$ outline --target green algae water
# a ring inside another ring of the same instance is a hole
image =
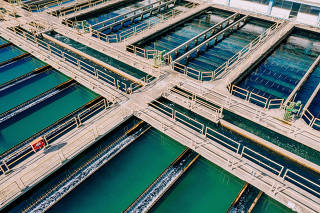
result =
[[[24,51],[17,47],[13,45],[9,45],[11,46],[5,47],[0,49],[0,63],[3,62],[7,61],[9,59],[13,58],[22,54],[25,53]]]
[[[275,200],[268,196],[264,194],[263,194],[254,208],[252,212],[255,213],[293,213],[293,211]]]
[[[154,181],[180,154],[184,150],[183,146],[156,130],[151,129],[125,149],[76,188],[50,209],[48,212],[66,212],[71,213],[92,212],[120,212],[124,210]]]
[[[68,78],[60,73],[52,70],[39,74],[39,75],[20,84],[6,90],[0,93],[0,114],[24,102],[29,100],[34,97],[60,84],[68,80]]]
[[[34,70],[45,65],[45,63],[35,58],[31,57],[26,57],[24,58],[19,60],[1,67],[0,68],[0,84],[2,84],[18,77]]]
[[[0,152],[2,153],[36,133],[73,111],[90,101],[99,96],[84,87],[77,85],[71,87],[50,99],[50,101],[44,101],[43,103],[39,104],[31,109],[32,112],[29,112],[23,115],[20,114],[8,122],[0,126]]]
[[[243,181],[234,176],[205,159],[200,157],[179,180],[156,205],[152,208],[151,212],[159,213],[168,212],[200,213],[201,212],[226,212],[244,185]]]

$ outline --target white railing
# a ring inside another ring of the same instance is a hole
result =
[[[69,9],[61,9],[48,12],[48,13],[57,17],[62,18],[67,15],[84,10],[85,9],[91,8],[104,3],[112,1],[113,0],[101,0],[93,1],[95,0],[90,0],[86,2],[88,3],[80,2],[74,5]]]
[[[267,39],[281,28],[282,28],[284,22],[277,22],[274,24],[269,28],[244,47],[237,53],[227,61],[215,70],[213,72],[214,79],[219,75],[224,72],[225,72],[232,67],[230,66],[238,63],[244,58],[248,55],[267,40]]]
[[[40,136],[45,140],[45,146],[47,146],[54,140],[75,128],[77,128],[84,123],[90,118],[100,111],[106,110],[110,108],[114,104],[105,99],[103,99],[97,103],[75,116],[70,118],[57,126],[53,129]],[[26,145],[17,150],[13,153],[9,155],[4,157],[4,158],[1,162],[6,169],[6,171],[3,170],[2,176],[6,173],[18,162],[23,159],[27,156],[34,152],[34,150],[30,149],[30,145]]]
[[[284,99],[269,99],[253,92],[240,87],[233,84],[231,87],[230,93],[233,95],[237,96],[251,103],[253,103],[265,109],[281,108],[283,107]]]
[[[59,6],[68,1],[70,0],[52,0],[50,1],[46,1],[45,3],[39,4],[26,4],[21,1],[17,1],[18,5],[19,5],[23,8],[29,11],[30,12],[38,12],[42,11],[47,8],[55,6]]]
[[[311,113],[307,108],[306,111],[305,109],[302,115],[302,117],[306,122],[309,126],[315,129],[320,130],[320,118],[318,118]]]
[[[179,50],[183,49],[184,47],[186,51],[191,45],[189,44],[193,43],[193,45],[197,45],[198,44],[201,37],[203,37],[203,41],[210,37],[212,35],[218,30],[218,31],[224,29],[224,27],[227,27],[230,23],[231,22],[235,21],[238,16],[240,16],[240,14],[238,13],[234,13],[234,14],[230,16],[218,23],[204,31],[196,36],[192,38],[175,48],[171,50],[163,56],[165,57],[170,55],[173,53],[175,53],[177,57],[177,55]]]
[[[105,133],[104,127],[109,125],[106,122],[89,127],[87,130],[82,131],[80,136],[78,136],[65,146],[59,149],[56,154],[52,155],[48,157],[46,156],[42,157],[40,162],[35,166],[29,169],[22,174],[19,178],[12,182],[8,184],[4,188],[0,189],[0,208],[7,202],[12,199],[18,194],[30,186],[34,185],[38,180],[42,179],[51,173],[62,165],[65,161],[70,159],[77,153],[82,150],[87,146],[100,135]],[[102,110],[107,110],[114,104],[103,100],[90,107],[96,109],[91,112],[85,111],[82,114],[85,112],[86,116],[78,116],[72,118],[55,128],[57,129],[61,128],[66,123],[71,122],[67,125],[74,125],[78,128],[80,124],[85,123],[88,116],[96,113],[98,108]],[[55,140],[58,136],[66,132],[70,131],[70,126],[61,132],[56,132],[53,130],[47,133],[43,136],[46,141],[46,147],[49,141]],[[76,119],[80,119],[78,123]],[[54,134],[49,137],[47,137],[51,134]]]
[[[84,33],[90,32],[90,33],[93,37],[98,38],[98,39],[108,43],[116,43],[124,41],[129,38],[138,34],[139,34],[145,30],[153,28],[156,25],[160,23],[166,22],[167,20],[172,19],[186,12],[181,12],[177,10],[173,10],[163,14],[160,14],[160,18],[154,17],[150,19],[145,22],[130,28],[118,34],[105,34],[97,30],[93,29],[91,25],[87,26],[86,25],[84,29],[79,29],[76,23],[70,20],[66,19],[62,21],[62,23],[71,28],[75,29]],[[195,3],[188,3],[184,6],[182,6],[190,9],[197,6],[199,5]]]
[[[40,47],[44,50],[48,52],[50,54],[54,54],[54,56],[57,56],[64,61],[74,66],[78,69],[84,71],[89,74],[93,76],[97,79],[100,79],[112,86],[121,91],[123,91],[128,94],[131,94],[133,91],[141,86],[139,83],[132,82],[131,81],[129,86],[128,87],[127,83],[122,80],[117,79],[111,75],[94,67],[83,61],[71,55],[70,54],[59,49],[54,46],[39,39],[35,36],[30,33],[27,33],[23,30],[13,27],[13,32],[27,40],[33,42],[35,46]],[[142,80],[146,78],[144,77],[143,76]]]
[[[161,0],[155,2],[128,12],[124,14],[121,14],[98,23],[92,25],[92,28],[96,29],[99,31],[103,31],[109,28],[111,32],[113,26],[121,24],[128,20],[131,20],[131,23],[135,17],[143,17],[144,14],[151,13],[155,10],[158,9],[159,13],[162,7],[164,7],[168,8],[169,4],[171,4],[175,5],[175,0],[166,1],[164,2]]]
[[[167,90],[170,92],[172,92],[184,97],[189,100],[193,101],[193,102],[203,106],[206,108],[207,108],[214,112],[218,115],[218,117],[217,119],[222,117],[222,114],[223,108],[218,106],[220,105],[218,104],[213,102],[207,98],[203,96],[199,95],[192,91],[184,88],[183,89],[178,86],[175,88],[171,88]],[[211,114],[212,113],[208,112],[209,113]],[[176,89],[177,88],[179,89]]]
[[[180,123],[187,126],[185,130],[190,133],[197,132],[196,134],[202,134],[207,138],[221,144],[228,149],[234,152],[240,159],[244,158],[256,164],[272,173],[276,176],[281,178],[284,183],[287,181],[288,184],[291,183],[303,190],[313,194],[318,197],[320,197],[320,191],[315,189],[320,189],[320,185],[317,183],[291,170],[284,165],[273,160],[261,154],[246,146],[242,145],[243,149],[240,149],[240,143],[228,137],[223,134],[212,129],[197,121],[202,128],[196,126],[188,121],[194,122],[194,119],[184,115],[187,119]],[[180,121],[174,116],[177,114],[176,110],[172,108],[157,101],[153,101],[153,103],[148,104],[156,109],[167,115],[171,119],[175,121]],[[219,138],[214,136],[213,138],[210,132],[211,131],[215,134],[219,135]],[[169,110],[163,110],[160,106],[167,108]],[[296,177],[303,179],[303,182],[298,180]],[[300,192],[296,191],[304,197],[306,196]],[[163,122],[157,119],[156,120],[162,123]]]
[[[173,69],[179,72],[201,81],[208,80],[215,80],[220,74],[225,73],[249,55],[256,49],[264,43],[265,43],[268,38],[270,37],[281,28],[283,27],[284,23],[282,22],[277,22],[269,28],[248,44],[241,50],[213,71],[202,72],[195,69],[182,64],[177,61],[172,62],[172,65]],[[201,44],[205,46],[205,43]],[[210,38],[213,39],[214,37]]]

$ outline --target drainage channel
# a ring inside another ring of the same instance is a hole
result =
[[[227,212],[228,213],[246,212],[250,213],[255,206],[258,201],[263,193],[263,192],[259,190],[253,186],[247,183],[246,183],[233,202]]]
[[[124,134],[130,129],[131,129],[141,121],[134,117],[130,117],[109,133],[80,153],[73,159],[69,162],[64,165],[45,179],[39,183],[20,197],[6,207],[3,211],[12,213],[21,212],[33,204],[40,199],[40,198],[66,180],[73,174],[97,156],[104,150],[117,140],[124,137]],[[48,148],[48,153],[51,149],[55,148],[53,147]]]
[[[100,96],[80,106],[58,120],[54,119],[54,122],[49,124],[41,130],[37,132],[26,138],[23,137],[32,131],[24,133],[22,136],[16,136],[15,144],[11,143],[11,147],[5,147],[3,148],[5,152],[2,153],[0,157],[1,163],[0,165],[1,169],[1,175],[3,172],[7,172],[24,160],[35,153],[35,152],[30,145],[32,141],[40,137],[45,137],[48,145],[65,134],[76,128],[81,124],[100,112],[110,107],[109,106],[104,98]],[[32,128],[34,130],[40,127],[39,125]],[[70,107],[66,106],[66,110],[70,110]],[[72,107],[77,107],[80,102]],[[19,141],[17,140],[23,138],[23,140]],[[56,118],[56,115],[52,116]],[[64,104],[66,105],[66,101]],[[8,144],[4,144],[3,146]],[[40,125],[43,126],[44,124]],[[38,116],[35,117],[38,118]]]
[[[43,62],[31,56],[27,56],[29,57],[20,58],[22,59],[10,63],[0,67],[1,71],[0,72],[0,83],[1,85],[12,80],[28,73],[32,71],[45,65]]]
[[[170,188],[184,173],[193,163],[200,155],[190,149],[186,149],[159,177],[131,204],[124,212],[145,212],[149,211],[152,207]]]
[[[48,90],[37,96],[23,103],[19,104],[19,105],[0,114],[0,125],[1,125],[8,120],[12,119],[16,116],[20,114],[25,113],[33,107],[43,102],[49,100],[47,99],[52,98],[56,95],[75,85],[77,81],[73,80],[68,80],[68,81],[61,84],[53,88]]]
[[[235,152],[234,143],[239,143],[239,146],[236,152],[241,152],[241,153],[249,151],[248,153],[242,156],[264,168],[277,175],[284,178],[284,179],[309,193],[317,197],[320,197],[319,190],[319,180],[320,174],[284,156],[238,134],[226,128],[219,124],[216,124],[162,97],[158,101],[154,102],[150,105],[164,114],[171,117],[170,110],[174,110],[175,116],[176,116],[175,120],[198,132],[205,127],[209,127],[210,132],[209,138]],[[227,139],[228,140],[222,143],[221,140],[223,141]],[[213,139],[210,135],[213,134]]]
[[[48,192],[37,201],[22,212],[44,212],[61,199],[69,192],[76,187],[115,156],[124,149],[128,146],[135,140],[143,134],[150,129],[150,125],[147,124],[142,121],[130,129],[121,137],[105,149],[99,153],[92,159],[85,164],[64,180],[58,185]]]

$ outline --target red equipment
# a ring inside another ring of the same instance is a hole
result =
[[[45,146],[45,140],[41,137],[40,137],[36,139],[30,143],[30,144],[32,148],[35,152],[41,149]]]

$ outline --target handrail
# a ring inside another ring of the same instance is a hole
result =
[[[319,55],[312,64],[304,75],[300,80],[298,84],[296,85],[294,89],[289,95],[284,103],[284,105],[287,105],[288,103],[289,101],[290,103],[295,95],[304,84],[310,76],[313,71],[315,70],[318,65],[320,61],[320,55]]]
[[[185,13],[184,11],[182,12],[177,12],[171,13],[171,16],[167,16],[166,18],[159,18],[161,19],[153,18],[149,19],[148,21],[139,25],[134,26],[118,34],[105,34],[99,31],[92,28],[92,26],[87,27],[86,25],[84,29],[78,29],[75,23],[69,19],[65,19],[61,22],[69,27],[74,28],[78,30],[82,30],[84,33],[89,32],[90,32],[93,37],[97,38],[102,41],[110,43],[114,43],[121,42],[129,38],[142,32],[143,30],[150,29],[156,25],[156,24],[161,23],[166,21],[170,18],[174,18],[179,15]],[[198,4],[194,3],[188,3],[183,6],[190,9],[194,7],[198,6]],[[191,7],[188,6],[191,5]]]
[[[315,190],[309,186],[308,186],[295,178],[295,177],[290,176],[290,172],[291,173],[308,182],[308,184],[315,186],[319,188],[320,188],[320,184],[316,183],[305,177],[304,177],[296,172],[294,172],[288,168],[285,167],[285,165],[282,165],[263,155],[255,151],[248,147],[243,145],[243,149],[242,149],[238,152],[233,151],[234,153],[238,155],[240,159],[243,159],[245,155],[249,158],[244,158],[256,164],[269,171],[278,177],[282,177],[281,178],[284,183],[286,181],[292,183],[296,186],[310,193],[309,190],[310,191],[320,197],[320,192]],[[263,159],[263,161],[260,160],[254,156],[249,154],[251,152],[253,153]],[[202,134],[208,138],[211,138],[208,135],[207,131],[206,131]],[[185,129],[192,134],[195,134],[190,131],[190,127],[186,127],[189,129]],[[175,120],[173,116],[167,115],[171,118],[169,119]],[[221,133],[224,137],[224,138],[231,139]],[[270,165],[275,165],[279,168],[275,168]],[[247,152],[246,150],[251,151]],[[273,188],[273,186],[270,187]],[[205,127],[208,128],[210,127]],[[227,143],[229,142],[224,142]],[[270,163],[265,163],[268,162]],[[292,181],[287,181],[290,180]]]
[[[15,33],[27,40],[32,42],[38,47],[40,47],[46,51],[53,54],[66,62],[70,63],[71,65],[76,67],[77,69],[82,70],[89,74],[95,78],[101,79],[117,89],[130,95],[133,91],[133,87],[132,86],[136,84],[131,82],[129,86],[121,80],[120,79],[116,79],[112,76],[107,73],[100,70],[73,56],[68,53],[64,52],[63,51],[48,43],[39,39],[35,36],[30,33],[25,33],[27,32],[23,30],[15,27],[11,30]],[[124,89],[123,85],[125,85]]]
[[[189,44],[193,41],[198,40],[201,36],[205,35],[205,36],[205,40],[207,36],[206,35],[208,32],[212,31],[212,35],[214,33],[216,28],[220,28],[221,29],[224,23],[227,22],[226,26],[228,26],[230,20],[233,19],[235,20],[238,17],[236,16],[240,16],[240,13],[236,13],[230,16],[218,23],[211,27],[194,37],[190,39],[182,44],[171,50],[163,56],[166,57],[172,53],[178,51]]]
[[[79,113],[74,115],[67,120],[41,135],[44,139],[46,143],[45,146],[48,146],[50,143],[71,130],[75,128],[79,128],[81,124],[85,123],[88,119],[89,116],[92,117],[101,111],[109,109],[114,104],[104,99],[91,106],[87,109]],[[28,156],[35,151],[31,149],[29,144],[25,144],[25,145],[21,147],[9,155],[2,159],[0,167],[2,168],[2,165],[5,165],[6,169],[1,175],[6,173],[13,168],[12,165],[15,165],[19,161],[23,159]],[[86,116],[80,116],[84,114]]]
[[[190,56],[190,54],[194,52],[199,50],[202,47],[206,45],[211,41],[214,39],[219,38],[217,37],[221,35],[223,36],[229,29],[233,29],[234,26],[239,27],[241,22],[246,22],[246,21],[249,17],[249,15],[246,15],[230,25],[229,25],[221,31],[220,31],[216,34],[214,34],[214,35],[203,42],[190,50],[186,53],[175,60],[175,61],[179,61],[186,57]]]
[[[194,72],[198,72],[198,80],[204,80],[204,78],[211,78],[211,80],[215,80],[217,76],[221,75],[224,71],[225,72],[246,57],[254,50],[259,46],[266,41],[267,37],[268,38],[276,32],[281,28],[283,27],[286,22],[276,22],[264,32],[257,37],[244,47],[238,52],[221,65],[213,71],[203,72],[197,70]],[[177,69],[181,70],[181,69],[185,70],[185,74],[187,75],[187,70],[190,69],[190,68],[182,64],[178,64],[178,59],[182,57],[182,56],[172,62],[172,68]],[[211,37],[212,40],[215,37]],[[206,43],[202,43],[203,46]],[[193,48],[194,49],[197,47]]]
[[[175,4],[175,0],[173,0],[163,3],[165,4],[161,4],[163,0],[159,0],[159,1],[149,4],[150,5],[143,6],[132,11],[128,12],[124,14],[121,14],[112,18],[108,19],[98,23],[92,25],[92,26],[90,27],[95,28],[96,26],[103,25],[97,30],[102,31],[110,27],[110,25],[112,25],[117,24],[130,19],[136,16],[140,16],[140,14],[144,14],[149,12],[150,10],[152,11],[158,7],[162,7],[169,4],[174,2]],[[109,22],[113,22],[113,23],[106,25],[104,24]],[[159,4],[158,6],[154,8],[153,6],[157,4]],[[136,14],[138,11],[142,11],[140,13]],[[133,14],[132,15],[132,16],[129,15]]]
[[[84,9],[91,8],[100,4],[111,1],[113,0],[98,0],[94,1],[90,0],[89,1],[83,2],[75,2],[77,3],[73,5],[68,7],[69,8],[62,8],[55,10],[49,11],[48,13],[52,15],[54,15],[58,17],[63,17],[69,14],[76,12],[81,11]]]
[[[283,103],[284,99],[269,99],[253,92],[240,87],[234,84],[233,83],[229,92],[233,95],[237,94],[238,95],[243,97],[242,99],[260,106],[262,105],[264,109],[269,109],[277,107],[277,108],[281,108],[283,105]],[[255,96],[259,98],[257,98],[253,97]],[[256,103],[258,102],[259,104]]]

